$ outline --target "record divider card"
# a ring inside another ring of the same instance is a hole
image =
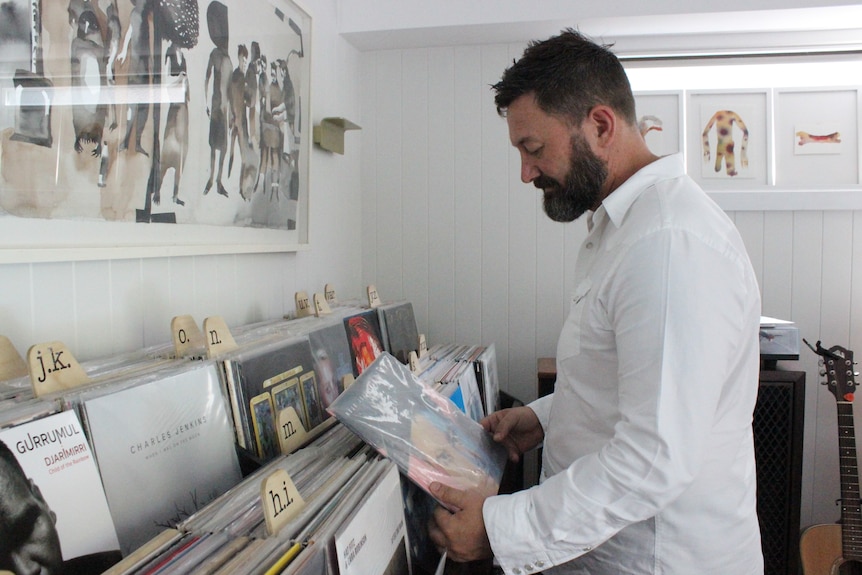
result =
[[[279,468],[263,480],[261,487],[261,499],[267,531],[269,535],[274,535],[301,511],[305,504],[295,485],[287,472]]]
[[[378,307],[382,304],[377,288],[373,285],[368,285],[367,288],[367,293],[369,305],[370,308],[374,308]]]
[[[217,356],[237,349],[238,347],[229,329],[224,320],[221,316],[212,316],[204,319],[203,327],[207,352],[207,357],[211,359]]]
[[[308,435],[301,421],[297,412],[293,406],[289,406],[277,413],[277,427],[280,449],[283,454],[289,454],[295,451],[305,443]]]
[[[175,353],[177,358],[181,358],[190,357],[201,354],[205,346],[203,334],[191,315],[183,315],[172,318],[170,326]]]
[[[89,383],[89,377],[65,345],[59,341],[32,345],[27,352],[27,361],[31,382],[35,396],[39,397],[54,392],[69,390]]]
[[[21,377],[28,374],[27,364],[7,336],[0,336],[0,381]]]
[[[327,283],[324,287],[324,295],[326,300],[330,307],[333,307],[337,305],[337,301],[336,292],[333,284]]]
[[[316,317],[319,317],[331,314],[331,309],[324,295],[316,292],[313,296],[314,312]]]
[[[296,318],[301,318],[310,316],[314,313],[311,308],[307,292],[303,291],[299,291],[295,293]]]

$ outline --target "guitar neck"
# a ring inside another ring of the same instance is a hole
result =
[[[837,401],[838,417],[839,447],[840,467],[842,543],[844,559],[858,561],[862,560],[862,508],[860,508],[860,498],[859,475],[857,460],[855,434],[852,403],[845,401]]]

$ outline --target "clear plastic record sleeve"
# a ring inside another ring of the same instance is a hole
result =
[[[435,481],[459,489],[478,488],[489,495],[496,495],[507,458],[506,448],[494,442],[487,432],[449,400],[415,377],[411,371],[390,354],[385,352],[377,358],[329,408],[330,413],[360,437],[397,465],[401,472],[428,493],[430,484]]]

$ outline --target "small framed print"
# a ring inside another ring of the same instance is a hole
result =
[[[836,88],[832,89],[791,89],[778,91],[776,97],[776,184],[785,187],[821,188],[859,184],[859,98],[857,88]]]
[[[648,146],[653,153],[659,156],[669,155],[682,151],[683,133],[683,114],[682,91],[672,91],[670,92],[635,92],[635,98],[638,127]]]

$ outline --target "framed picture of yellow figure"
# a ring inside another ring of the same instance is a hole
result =
[[[707,189],[727,189],[756,188],[770,184],[771,125],[768,112],[770,104],[770,93],[766,89],[748,92],[689,92],[687,104],[687,142],[689,175]]]
[[[310,109],[311,16],[292,0],[70,0],[63,3],[16,0],[32,8],[31,24],[18,35],[23,49],[29,41],[29,58],[13,70],[0,70],[0,86],[6,107],[0,123],[0,261],[8,261],[24,247],[56,249],[58,259],[87,258],[86,248],[124,247],[120,252],[99,254],[108,257],[295,250],[308,242],[309,161],[312,136]]]

